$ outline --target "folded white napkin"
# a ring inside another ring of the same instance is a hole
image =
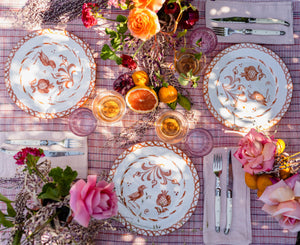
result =
[[[84,155],[69,156],[61,157],[45,157],[51,161],[51,166],[56,167],[58,166],[64,169],[67,165],[78,172],[78,178],[86,178],[88,169],[88,156],[87,137],[80,137],[75,135],[71,132],[44,131],[23,131],[21,132],[0,132],[0,145],[6,149],[11,150],[20,150],[26,147],[41,148],[45,150],[62,151],[79,151],[84,153]],[[59,145],[47,146],[26,146],[10,145],[4,143],[6,139],[28,139],[47,140],[51,140],[60,141],[66,138],[78,139],[81,143],[81,148],[65,148]],[[0,178],[11,178],[15,176],[16,172],[17,164],[15,164],[16,160],[12,156],[2,152],[0,152]]]
[[[245,28],[252,29],[277,30],[285,31],[287,34],[280,36],[268,36],[248,35],[234,34],[228,37],[218,36],[218,42],[224,42],[233,43],[250,42],[268,44],[294,44],[293,29],[293,18],[292,3],[291,1],[277,2],[248,2],[220,0],[215,1],[207,0],[206,3],[206,26],[210,28],[214,26],[229,27],[233,29],[241,29]],[[251,24],[247,23],[219,23],[211,21],[212,18],[223,18],[225,17],[243,17],[266,18],[274,18],[284,20],[290,23],[289,27],[279,24],[259,24],[255,23]]]
[[[228,153],[230,149],[233,155],[237,148],[214,148],[210,154],[204,157],[203,163],[204,189],[204,213],[203,228],[204,244],[236,244],[243,245],[250,244],[252,240],[250,208],[250,190],[246,185],[244,179],[244,172],[239,162],[232,156],[233,183],[233,198],[232,203],[233,207],[232,212],[232,222],[229,234],[225,235],[224,233],[224,229],[226,225],[226,181],[227,173]],[[221,230],[218,234],[215,230],[214,199],[215,201],[215,176],[213,172],[213,155],[216,153],[222,153],[223,167],[221,177],[221,213],[220,224]]]

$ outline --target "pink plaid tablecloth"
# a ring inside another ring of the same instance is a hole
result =
[[[11,101],[5,86],[3,69],[7,58],[11,50],[23,36],[30,32],[24,29],[12,26],[13,21],[10,11],[19,9],[24,6],[25,0],[1,0],[0,5],[0,94],[0,131],[18,131],[31,130],[64,131],[68,130],[68,118],[63,118],[51,120],[34,118],[21,110]],[[286,140],[288,152],[298,152],[300,148],[300,59],[299,37],[300,33],[300,1],[293,0],[295,45],[262,45],[277,53],[287,65],[292,77],[294,88],[291,104],[287,112],[279,123],[269,130],[271,132],[277,131],[276,137]],[[96,244],[137,244],[203,244],[203,173],[202,158],[191,157],[199,175],[201,187],[201,193],[197,208],[189,221],[176,231],[164,236],[154,237],[145,237],[128,232],[114,231],[99,232],[96,240]],[[113,126],[98,126],[95,132],[88,137],[88,174],[99,174],[101,170],[109,170],[117,156],[125,150],[116,145],[105,147],[105,143],[107,139],[119,133],[123,127],[128,127],[141,116],[129,110],[123,121]],[[47,26],[54,28],[64,29],[73,33],[88,43],[95,53],[97,69],[96,89],[104,88],[111,90],[113,82],[119,75],[127,71],[126,69],[118,66],[113,62],[100,60],[99,54],[103,45],[107,40],[104,30],[106,24],[86,30],[79,18],[62,26]],[[257,200],[254,190],[251,194],[252,244],[295,244],[296,234],[283,230],[274,219],[261,210],[263,203]],[[220,124],[209,112],[203,99],[201,83],[198,89],[190,89],[191,98],[194,104],[193,109],[197,115],[194,127],[204,127],[212,133],[215,147],[230,146],[236,146],[241,137]],[[193,4],[198,7],[200,15],[198,26],[205,26],[205,0],[195,0]],[[142,141],[151,140],[158,140],[153,126],[143,136]],[[208,62],[219,52],[232,44],[219,43],[215,50],[208,57]],[[13,197],[15,191],[6,189],[0,192]],[[184,144],[178,144],[178,148],[185,149]]]

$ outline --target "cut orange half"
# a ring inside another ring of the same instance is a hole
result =
[[[127,92],[125,99],[128,107],[132,110],[139,113],[147,113],[153,111],[157,107],[158,103],[158,98],[155,91],[149,87],[145,86],[136,86]]]

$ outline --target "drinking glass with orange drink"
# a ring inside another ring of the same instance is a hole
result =
[[[163,113],[162,113],[156,121],[155,123],[155,127],[157,135],[161,140],[167,143],[173,144],[178,143],[183,140],[185,139],[187,133],[189,128],[188,126],[188,122],[186,119],[180,112],[176,111],[168,111]]]
[[[116,122],[122,119],[126,111],[126,106],[124,98],[117,92],[113,91],[104,91],[106,92],[99,93],[95,98],[92,105],[92,110],[94,115],[97,119],[103,123],[107,123],[107,124]]]

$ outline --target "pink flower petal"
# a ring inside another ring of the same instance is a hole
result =
[[[281,197],[279,196],[277,196],[281,194],[281,191],[278,192],[276,190],[283,187],[287,189],[282,189],[283,191],[291,188],[282,180],[278,182],[277,183],[267,187],[259,199],[260,200],[269,205],[277,205],[281,199]],[[288,195],[286,198],[287,198],[290,196]],[[276,192],[274,192],[275,190]]]
[[[93,189],[96,185],[97,177],[97,175],[88,175],[87,179],[87,183],[82,190],[82,191],[81,195],[83,199],[87,196],[88,192]]]
[[[295,197],[296,197],[300,198],[300,181],[297,181],[294,187],[294,193]]]
[[[87,210],[83,201],[79,200],[77,202],[76,209],[76,213],[73,213],[73,216],[76,221],[81,225],[85,227],[89,227],[88,226],[90,219],[90,215]]]
[[[86,182],[82,179],[78,181],[71,187],[70,192],[70,206],[73,211],[76,210],[76,205],[78,200],[81,200],[81,191],[84,187],[86,184]]]
[[[276,146],[272,143],[269,143],[265,144],[262,152],[264,159],[264,161],[268,161],[269,160],[274,159],[274,154],[276,150]]]

